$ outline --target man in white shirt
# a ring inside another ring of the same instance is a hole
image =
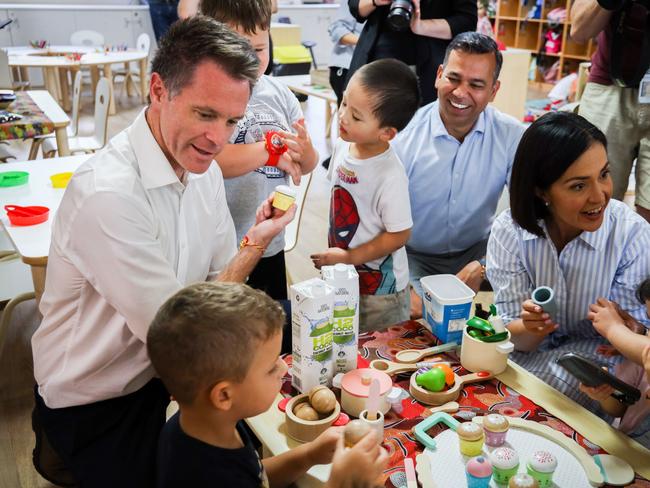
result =
[[[43,322],[32,338],[36,382],[35,430],[37,437],[34,461],[42,475],[53,477],[42,464],[43,441],[48,441],[62,460],[75,485],[94,487],[145,487],[154,485],[154,467],[158,434],[164,422],[169,396],[147,358],[145,341],[148,327],[159,306],[171,295],[187,284],[203,280],[244,281],[261,257],[266,246],[294,216],[295,207],[284,213],[273,210],[268,200],[257,211],[257,219],[237,250],[235,231],[226,202],[221,170],[213,160],[224,146],[245,110],[257,74],[258,58],[249,44],[222,24],[201,16],[175,24],[163,40],[153,61],[148,106],[129,127],[114,137],[108,146],[76,171],[67,189],[54,223],[45,290],[41,304]]]

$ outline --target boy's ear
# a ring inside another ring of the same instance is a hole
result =
[[[233,392],[232,383],[229,381],[221,381],[214,385],[209,392],[209,399],[212,406],[217,410],[226,411],[232,407],[233,397]]]
[[[388,142],[392,140],[397,134],[398,132],[396,128],[392,127],[384,127],[380,129],[380,139],[384,142]]]

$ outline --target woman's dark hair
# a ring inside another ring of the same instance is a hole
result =
[[[595,143],[600,143],[607,149],[607,142],[604,134],[595,126],[579,115],[566,112],[553,112],[544,115],[534,122],[524,133],[518,146],[514,159],[510,184],[510,203],[512,219],[522,228],[543,238],[544,233],[538,221],[550,214],[544,202],[537,194],[538,190],[545,191],[586,151]]]
[[[646,301],[650,301],[650,278],[647,278],[640,284],[637,290],[637,298],[641,303],[645,303]]]

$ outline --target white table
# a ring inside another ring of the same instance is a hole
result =
[[[58,153],[61,156],[69,156],[69,152],[67,128],[70,123],[70,119],[49,92],[45,90],[34,90],[26,92],[29,96],[43,112],[48,119],[53,123],[57,143]],[[5,167],[0,165],[0,168]]]
[[[51,238],[52,223],[65,190],[52,187],[50,176],[57,173],[66,172],[73,172],[84,162],[93,155],[83,155],[19,162],[8,163],[0,165],[0,172],[11,171],[25,171],[29,173],[29,182],[25,185],[0,189],[0,223],[7,233],[12,243],[24,262],[31,267],[33,281],[37,302],[42,294],[45,280],[45,273]],[[14,204],[22,206],[39,205],[48,207],[50,211],[48,220],[41,224],[30,226],[12,226],[3,207],[8,204]]]
[[[41,49],[26,47],[14,47],[6,48],[9,58],[9,66],[25,70],[30,67],[43,69],[46,89],[61,102],[66,111],[71,107],[70,94],[70,85],[67,74],[68,70],[74,72],[83,67],[90,67],[93,84],[93,93],[99,77],[99,70],[102,69],[103,76],[107,78],[111,87],[111,94],[113,91],[111,64],[127,64],[131,62],[139,62],[139,69],[141,90],[141,100],[144,104],[148,92],[147,77],[147,68],[148,52],[130,49],[126,51],[103,51],[99,48],[79,46],[65,46],[59,45]],[[109,114],[116,114],[114,98],[112,95],[109,107]],[[77,61],[64,56],[70,53],[81,53],[81,58]]]

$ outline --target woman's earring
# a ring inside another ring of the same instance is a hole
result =
[[[544,204],[547,208],[550,204],[550,202],[546,201],[545,200]]]

